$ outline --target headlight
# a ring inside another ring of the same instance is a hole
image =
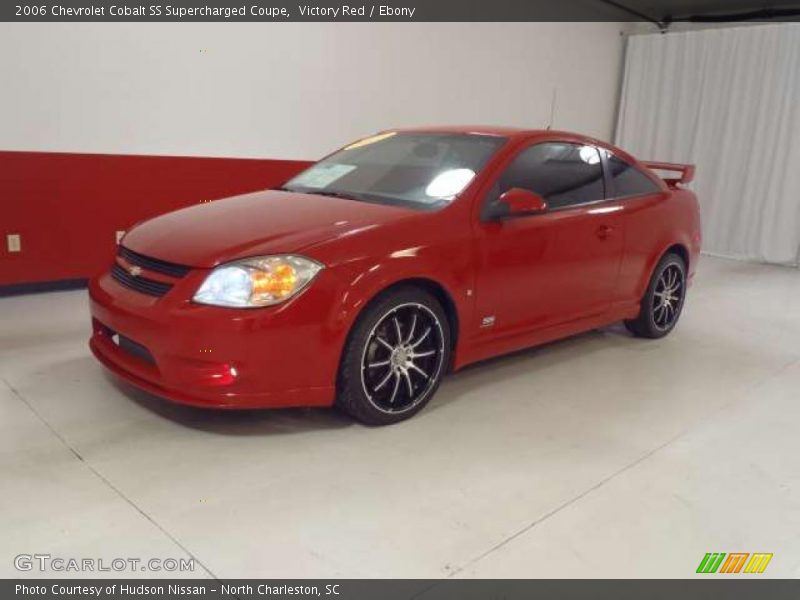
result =
[[[199,303],[219,306],[243,308],[269,306],[285,301],[303,290],[324,266],[305,257],[290,255],[251,258],[222,265],[214,269],[206,278],[194,296],[193,301]]]

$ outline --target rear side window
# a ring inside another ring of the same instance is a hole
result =
[[[630,196],[649,194],[655,193],[660,191],[659,187],[646,175],[633,166],[612,154],[607,153],[607,162],[611,184],[610,196],[615,198]]]
[[[601,200],[604,198],[604,184],[599,152],[596,147],[570,143],[548,142],[531,146],[519,154],[498,179],[487,198],[487,205],[497,201],[500,195],[511,188],[523,188],[537,193],[543,197],[551,209]]]

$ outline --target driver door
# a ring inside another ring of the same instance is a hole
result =
[[[623,235],[619,201],[605,201],[605,181],[600,154],[595,146],[553,141],[535,144],[522,150],[504,170],[486,196],[477,230],[479,265],[476,289],[478,338],[509,338],[603,314],[609,310],[622,257]],[[529,189],[543,197],[548,206],[543,212],[496,219],[490,218],[486,209],[496,202],[501,194],[511,188]]]

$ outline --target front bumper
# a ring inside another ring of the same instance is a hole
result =
[[[337,320],[334,310],[337,287],[332,274],[323,271],[309,288],[285,304],[261,309],[234,309],[197,305],[189,300],[208,271],[193,271],[163,297],[155,298],[125,287],[106,274],[91,280],[89,290],[93,331],[89,346],[95,356],[112,372],[132,385],[179,403],[215,408],[253,408],[330,405],[334,402],[336,373],[345,332],[336,326]]]

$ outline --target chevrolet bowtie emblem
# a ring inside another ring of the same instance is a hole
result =
[[[140,276],[142,272],[142,268],[134,265],[129,268],[129,274],[134,277]]]

